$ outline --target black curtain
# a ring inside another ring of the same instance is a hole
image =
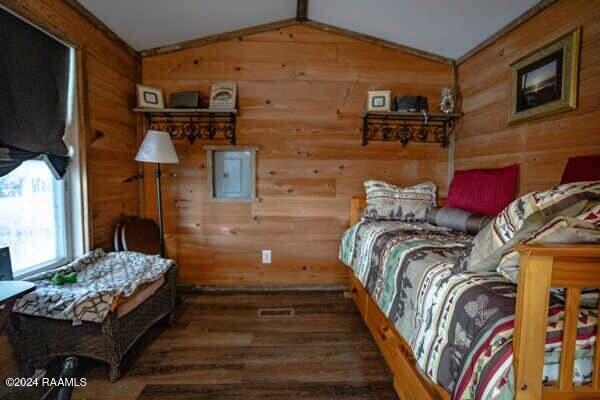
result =
[[[61,43],[4,10],[0,9],[0,177],[6,175],[26,160],[43,157],[49,162],[58,176],[64,176],[68,162],[68,150],[63,140],[66,121],[69,69],[69,48]]]

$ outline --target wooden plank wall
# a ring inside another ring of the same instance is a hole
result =
[[[137,150],[136,117],[131,111],[135,104],[135,83],[139,76],[140,60],[120,43],[108,37],[104,31],[91,23],[64,0],[0,0],[0,3],[38,26],[83,50],[85,81],[88,89],[83,99],[88,108],[88,134],[86,146],[87,160],[88,194],[90,201],[92,240],[92,247],[112,248],[111,231],[116,220],[123,214],[138,215],[139,209],[139,182],[135,180],[125,184],[122,180],[137,174],[137,166],[133,159]]]
[[[89,133],[86,144],[88,187],[91,213],[92,247],[111,248],[111,231],[114,221],[122,214],[137,215],[139,204],[139,181],[123,184],[122,179],[137,174],[137,167],[133,159],[137,146],[135,117],[130,111],[134,105],[136,80],[139,75],[139,60],[120,44],[106,36],[104,32],[90,23],[63,0],[0,0],[0,4],[7,7],[36,25],[82,49],[85,63],[82,69],[88,89],[82,100],[88,107]],[[17,376],[11,350],[4,334],[0,338],[0,379]]]
[[[142,58],[143,83],[163,88],[167,95],[178,90],[200,90],[206,94],[212,81],[233,80],[238,82],[240,116],[238,122],[239,145],[257,145],[258,199],[254,204],[226,204],[207,201],[206,160],[202,142],[175,144],[182,163],[169,169],[164,179],[167,249],[180,265],[180,277],[184,282],[212,286],[289,286],[345,284],[345,272],[337,260],[339,240],[349,221],[350,196],[361,193],[363,180],[373,178],[407,185],[431,179],[440,185],[441,194],[447,191],[448,150],[435,145],[411,144],[404,149],[399,143],[374,143],[362,148],[360,128],[367,90],[390,88],[396,93],[428,96],[434,107],[438,101],[441,88],[450,85],[452,80],[452,66],[302,25],[293,26],[167,54]],[[154,216],[154,179],[150,170],[146,170],[144,183],[146,215]],[[272,249],[273,264],[266,266],[261,264],[261,249]]]
[[[456,148],[456,169],[503,166],[518,162],[521,166],[520,181],[520,193],[547,188],[558,183],[568,157],[576,155],[600,154],[600,0],[560,0],[551,6],[458,66],[458,79],[463,98],[462,109],[465,115],[458,129]],[[579,106],[577,110],[509,127],[507,121],[509,105],[509,64],[579,26],[583,27],[581,66],[579,88]]]

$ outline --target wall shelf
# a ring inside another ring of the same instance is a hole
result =
[[[158,130],[168,132],[173,139],[187,139],[192,145],[197,139],[210,140],[214,140],[223,139],[229,141],[232,145],[236,145],[236,124],[237,110],[191,109],[157,109],[137,108],[132,111],[144,115],[146,120],[148,129]]]
[[[409,142],[430,143],[439,143],[443,148],[449,145],[450,136],[454,130],[458,119],[463,114],[457,113],[429,113],[425,116],[423,113],[415,112],[367,112],[363,114],[363,127],[362,131],[363,139],[362,144],[366,145],[371,141],[398,141],[405,147]]]

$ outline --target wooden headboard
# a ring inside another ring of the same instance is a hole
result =
[[[366,198],[365,194],[360,196],[353,196],[351,200],[350,221],[351,226],[359,222],[363,214],[363,210],[366,206]],[[447,198],[443,197],[438,197],[437,203],[440,207],[446,205]]]

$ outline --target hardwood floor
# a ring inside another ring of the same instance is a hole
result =
[[[268,399],[397,399],[393,389],[391,374],[351,300],[344,297],[342,292],[278,292],[272,293],[217,293],[185,295],[174,327],[157,327],[148,333],[128,358],[125,376],[114,385],[108,381],[106,369],[100,364],[85,363],[83,373],[88,379],[88,385],[75,391],[74,399],[99,400]],[[277,312],[266,311],[263,316],[259,316],[259,309],[289,308],[294,311],[292,316],[274,316]]]

